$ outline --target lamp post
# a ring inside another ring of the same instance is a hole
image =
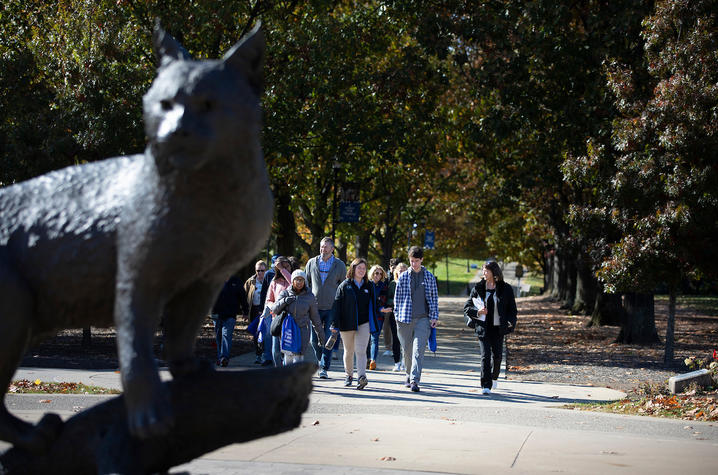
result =
[[[410,226],[408,233],[408,242],[407,251],[410,247],[411,249],[411,239],[418,225],[416,224],[418,223],[413,223],[412,226]]]
[[[336,201],[337,192],[337,174],[342,165],[336,157],[335,158],[332,164],[332,169],[333,183],[332,188],[333,192],[332,213],[332,231],[331,236],[333,242],[336,242],[335,237],[336,210],[337,200]]]

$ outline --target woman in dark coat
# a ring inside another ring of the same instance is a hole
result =
[[[483,394],[490,394],[491,390],[496,388],[496,384],[500,371],[504,336],[512,332],[515,328],[517,320],[517,310],[512,287],[504,282],[502,271],[495,261],[484,263],[483,270],[484,278],[475,285],[464,307],[464,313],[470,326],[474,327],[478,337],[481,355],[481,385]],[[473,300],[478,299],[478,307]]]
[[[377,325],[378,307],[373,285],[367,279],[367,261],[359,258],[352,262],[347,271],[347,279],[338,285],[333,308],[333,317],[332,332],[340,331],[344,346],[344,365],[346,374],[345,387],[352,386],[353,378],[354,358],[356,355],[357,379],[357,389],[363,389],[367,384],[366,372],[367,358],[366,351],[369,340],[370,333],[376,331]]]

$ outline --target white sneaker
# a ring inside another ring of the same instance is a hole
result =
[[[402,369],[402,364],[399,362],[394,365],[393,372],[400,372],[404,369]]]
[[[406,368],[404,363],[403,362],[399,363],[401,364],[401,371],[406,371]]]
[[[483,388],[482,390],[482,394],[485,395],[489,395],[491,392],[492,391],[488,388]]]
[[[491,389],[494,390],[496,390],[498,386],[497,380],[493,380]]]

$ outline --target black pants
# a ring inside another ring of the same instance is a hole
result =
[[[484,335],[479,337],[479,341],[481,361],[481,388],[492,388],[492,380],[497,380],[500,373],[503,345],[503,337],[498,326],[487,325],[485,329]]]
[[[394,313],[390,312],[386,318],[389,322],[391,330],[392,336],[392,347],[393,359],[395,364],[401,362],[401,347],[400,342],[398,336],[397,326]]]

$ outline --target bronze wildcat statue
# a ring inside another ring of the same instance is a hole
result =
[[[158,374],[152,348],[153,335],[161,316],[164,320],[166,358],[174,378],[183,377],[200,369],[194,354],[194,342],[203,318],[207,315],[225,280],[256,254],[268,236],[273,214],[272,198],[260,145],[261,114],[260,103],[265,40],[257,28],[219,60],[194,61],[179,43],[157,26],[152,41],[160,62],[157,77],[143,99],[145,126],[149,142],[144,154],[120,157],[60,170],[0,190],[0,384],[4,390],[0,412],[0,439],[36,453],[45,449],[61,429],[59,416],[47,413],[36,427],[10,415],[4,403],[5,391],[30,342],[57,329],[115,325],[125,399],[131,434],[144,438],[167,433],[173,422],[172,410]]]

